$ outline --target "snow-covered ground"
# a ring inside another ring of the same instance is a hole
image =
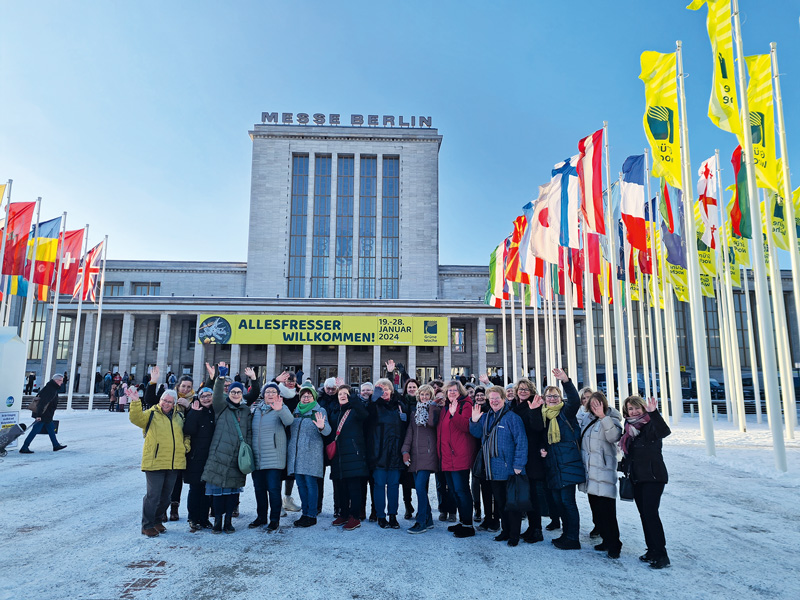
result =
[[[129,423],[127,415],[100,411],[60,411],[60,441],[70,447],[54,454],[45,435],[32,444],[34,455],[21,455],[14,449],[0,463],[0,522],[2,559],[0,599],[63,599],[182,598],[194,600],[225,598],[335,599],[340,598],[612,598],[797,598],[800,552],[800,441],[787,441],[789,473],[775,471],[768,427],[750,422],[747,434],[740,434],[724,420],[715,421],[717,456],[708,458],[696,418],[685,417],[665,443],[665,455],[671,478],[660,507],[673,567],[656,573],[637,559],[645,550],[638,514],[633,503],[617,502],[623,549],[619,561],[592,550],[590,512],[585,495],[579,493],[583,550],[559,551],[548,542],[554,535],[546,531],[544,543],[509,548],[485,533],[466,540],[455,540],[438,520],[434,531],[415,536],[367,523],[353,533],[331,528],[332,496],[329,480],[319,526],[299,531],[289,526],[298,514],[282,519],[281,532],[271,535],[245,527],[254,518],[255,502],[249,480],[234,534],[189,533],[185,518],[186,486],[178,523],[167,523],[168,533],[150,540],[140,534],[140,512],[145,480],[140,470],[142,431]]]

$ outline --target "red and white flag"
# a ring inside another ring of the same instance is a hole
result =
[[[100,261],[102,254],[103,242],[101,242],[90,250],[83,265],[80,267],[75,287],[73,293],[73,298],[77,298],[83,290],[83,301],[96,301],[96,286],[100,270]]]
[[[582,200],[581,209],[583,213],[585,222],[590,230],[605,236],[605,229],[603,205],[602,166],[602,140],[603,130],[601,129],[579,141],[578,148],[580,153],[577,168],[578,175],[580,183]]]
[[[698,172],[700,178],[698,182],[698,202],[700,206],[700,214],[704,224],[704,230],[701,241],[713,250],[719,247],[719,233],[718,188],[716,174],[717,167],[716,162],[716,155],[703,162]]]
[[[61,246],[58,250],[62,260],[57,263],[55,274],[60,268],[61,276],[59,294],[74,294],[80,268],[81,254],[83,243],[84,229],[78,229],[80,230],[68,231],[60,237],[59,242]],[[51,285],[55,285],[55,275]]]

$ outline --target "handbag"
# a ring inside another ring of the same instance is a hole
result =
[[[527,475],[523,474],[512,474],[509,478],[506,485],[506,493],[507,497],[506,504],[506,510],[523,513],[532,510],[532,506],[529,481]]]
[[[29,403],[28,409],[32,412],[32,415],[38,413],[41,399],[38,395]]]
[[[482,449],[479,449],[475,459],[472,466],[472,476],[479,480],[485,480],[486,478],[485,464],[484,462]]]
[[[619,478],[619,496],[621,500],[628,501],[634,501],[634,488],[633,483],[626,473],[625,475]]]
[[[326,456],[328,460],[332,460],[336,453],[337,447],[337,441],[340,434],[343,426],[349,414],[351,409],[348,409],[344,414],[337,427],[334,441],[331,442],[325,446],[325,450]]]
[[[239,439],[238,467],[241,473],[245,475],[252,473],[254,470],[254,457],[252,447],[244,441],[240,428],[238,416],[232,414],[238,435]]]

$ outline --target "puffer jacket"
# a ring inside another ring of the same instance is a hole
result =
[[[339,405],[329,414],[331,432],[325,440],[325,444],[332,442],[335,437],[339,422],[348,409],[350,412],[343,426],[337,441],[336,452],[330,463],[332,480],[339,480],[347,478],[368,477],[367,452],[364,434],[364,423],[368,417],[368,412],[360,399],[351,397],[346,405]]]
[[[524,474],[528,456],[528,442],[522,420],[516,413],[511,410],[511,405],[507,404],[504,411],[496,412],[492,410],[482,414],[478,422],[470,421],[470,433],[482,443],[479,452],[484,452],[484,460],[488,459],[490,468],[486,468],[486,476],[488,481],[507,481],[517,468]],[[484,425],[489,433],[493,425],[496,429],[497,455],[492,457],[486,444],[490,434],[484,439]],[[499,416],[500,422],[494,425]]]
[[[579,395],[572,382],[569,380],[563,383],[563,387],[566,397],[564,405],[556,419],[560,430],[560,442],[546,446],[547,454],[545,461],[547,480],[547,484],[550,489],[561,489],[568,486],[583,483],[585,479],[585,472],[579,446],[580,429],[576,417],[577,412],[581,405]]]
[[[238,406],[224,396],[224,382],[223,378],[217,378],[214,387],[213,405],[216,423],[207,461],[202,476],[202,480],[209,484],[224,488],[239,488],[245,486],[246,476],[238,469],[239,438],[234,420],[238,420],[244,441],[251,444],[251,412],[243,400]]]
[[[32,418],[41,418],[42,423],[46,424],[53,421],[55,411],[57,407],[59,399],[58,393],[60,388],[55,381],[51,379],[40,391],[37,395],[40,399],[38,411],[31,413]]]
[[[287,436],[285,427],[291,426],[294,418],[289,408],[284,403],[280,410],[276,411],[262,400],[252,406],[251,410],[252,416],[251,428],[252,432],[252,444],[254,453],[256,470],[271,469],[282,469],[286,468],[287,450]]]
[[[633,483],[668,483],[668,472],[663,459],[662,448],[662,439],[670,435],[672,431],[657,410],[649,413],[650,417],[650,422],[644,425],[637,436],[631,441],[628,447],[628,453],[623,459],[622,470],[629,474]]]
[[[615,408],[609,407],[603,419],[598,419],[591,413],[591,419],[585,419],[582,428],[581,452],[587,480],[579,485],[579,489],[591,495],[612,498],[617,498],[617,443],[622,434],[621,415]]]
[[[142,454],[141,471],[171,470],[183,470],[186,466],[186,453],[192,449],[189,439],[184,437],[183,429],[184,419],[182,414],[175,410],[168,415],[164,413],[159,405],[154,406],[143,412],[141,399],[131,403],[129,410],[129,421],[143,430],[147,429]]]
[[[408,416],[405,403],[397,393],[393,392],[388,402],[379,397],[368,404],[369,419],[368,424],[368,464],[371,471],[375,469],[404,469],[401,450],[405,437]],[[376,390],[376,395],[381,394],[380,390]]]
[[[186,469],[184,473],[184,481],[191,485],[201,483],[202,474],[205,466],[214,432],[215,418],[213,407],[196,410],[188,410],[183,429],[184,435],[189,437],[191,441],[191,450],[187,455]]]
[[[294,411],[294,420],[291,425],[288,446],[287,470],[289,475],[298,474],[322,478],[324,474],[324,438],[331,433],[331,427],[328,421],[327,412],[323,407],[318,406],[311,410],[311,416],[301,417],[299,410]],[[316,413],[322,414],[325,421],[323,429],[319,430],[313,420]]]
[[[441,410],[437,432],[437,444],[441,467],[441,471],[458,471],[471,469],[477,452],[478,442],[469,432],[469,426],[473,404],[471,398],[466,397],[458,399],[458,406],[454,415],[449,413],[449,404],[445,404]]]
[[[524,425],[528,443],[528,460],[526,464],[526,473],[529,479],[534,480],[541,481],[545,479],[545,460],[541,455],[541,450],[546,448],[546,443],[547,439],[541,407],[531,409],[527,402],[520,402],[513,409],[516,414],[520,416]]]
[[[409,453],[412,462],[408,468],[410,472],[426,471],[435,472],[439,470],[439,463],[436,432],[441,409],[435,402],[431,401],[428,405],[428,417],[427,424],[423,426],[415,424],[415,412],[409,413],[409,421],[403,445],[401,449],[402,454]]]

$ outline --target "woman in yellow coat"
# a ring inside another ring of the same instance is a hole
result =
[[[183,434],[184,413],[174,410],[177,395],[174,390],[167,390],[161,396],[158,404],[144,411],[142,409],[142,403],[135,388],[129,388],[127,393],[130,404],[129,413],[130,422],[144,430],[144,442],[141,467],[146,476],[147,488],[143,501],[142,520],[142,534],[153,538],[166,531],[158,516],[166,512],[178,473],[186,468],[186,454],[190,449],[190,442]]]

